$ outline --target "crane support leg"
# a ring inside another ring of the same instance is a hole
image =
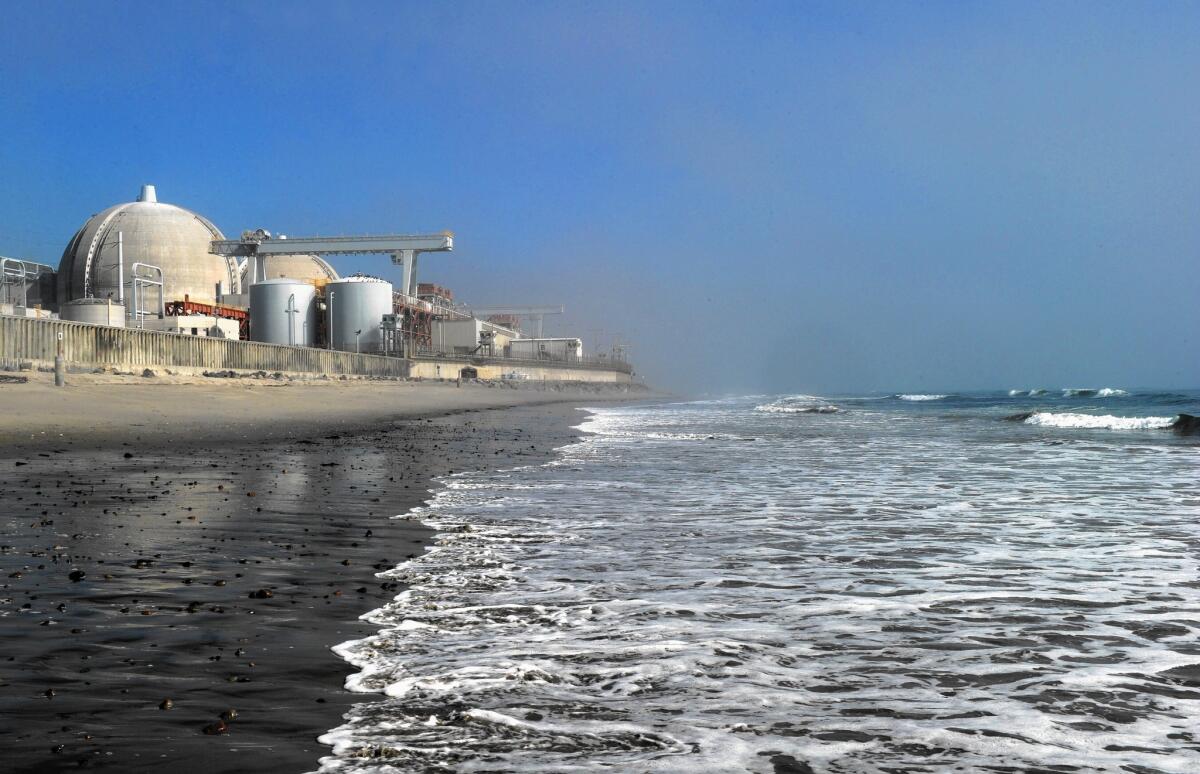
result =
[[[418,250],[402,250],[392,255],[392,262],[402,267],[401,292],[409,296],[416,296],[417,286],[417,264]]]

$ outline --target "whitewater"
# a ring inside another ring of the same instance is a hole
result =
[[[924,772],[929,771],[1200,772],[1200,441],[1175,434],[1164,421],[1200,409],[1200,394],[1076,391],[970,394],[764,397],[593,409],[582,422],[583,437],[544,465],[450,476],[427,505],[403,516],[440,529],[432,550],[380,576],[408,584],[394,602],[368,615],[381,633],[335,649],[358,670],[347,684],[364,698],[322,741],[333,748],[321,765],[325,772]]]

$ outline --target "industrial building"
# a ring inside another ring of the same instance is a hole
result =
[[[520,334],[515,330],[492,321],[467,317],[465,318],[439,318],[434,321],[432,334],[435,351],[442,353],[465,354],[477,354],[481,353],[491,356],[507,353],[510,343],[518,338]]]
[[[563,313],[562,306],[472,308],[456,301],[450,289],[416,278],[420,256],[454,249],[451,234],[318,237],[291,237],[261,229],[243,231],[239,239],[228,239],[212,221],[189,209],[159,201],[155,185],[143,185],[135,201],[113,205],[89,217],[66,243],[58,268],[23,260],[0,258],[0,316],[67,320],[92,325],[299,348],[315,348],[380,357],[511,360],[515,368],[523,363],[586,365],[580,338],[542,338],[543,316]],[[348,255],[386,256],[401,269],[398,283],[362,274],[342,276],[329,258]],[[527,336],[521,329],[522,320],[532,320],[537,335]],[[594,365],[612,367],[612,358]]]

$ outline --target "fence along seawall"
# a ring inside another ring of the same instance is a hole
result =
[[[174,333],[102,326],[69,321],[0,316],[0,361],[31,361],[40,365],[53,364],[61,332],[64,358],[68,364],[133,368],[160,367],[187,370],[237,370],[403,377],[408,375],[408,362],[402,359],[309,348],[291,347],[264,343],[193,336]]]
[[[604,367],[588,363],[554,365],[546,362],[521,361],[498,358],[444,357],[422,357],[417,362],[395,357],[194,336],[175,333],[103,326],[71,321],[17,317],[0,315],[0,365],[14,365],[22,360],[49,367],[54,361],[61,332],[65,363],[78,366],[134,368],[171,368],[186,372],[208,370],[237,370],[363,376],[454,378],[462,367],[472,365],[482,378],[498,378],[514,368],[529,368],[534,379],[610,382],[629,382],[631,369],[627,363],[611,363]]]

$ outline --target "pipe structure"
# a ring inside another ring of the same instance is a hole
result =
[[[124,261],[123,254],[123,231],[118,231],[117,239],[118,263],[118,299],[119,303],[124,304],[124,276],[123,265]]]
[[[330,290],[328,294],[327,308],[328,310],[328,320],[329,322],[327,331],[328,343],[328,349],[334,349],[333,344],[334,339],[333,330],[333,309],[335,293],[335,290]]]
[[[289,296],[288,305],[284,311],[288,316],[289,322],[288,329],[288,342],[290,346],[295,346],[295,315],[299,311],[295,304],[295,294],[293,293]]]
[[[165,317],[165,279],[161,267],[139,262],[131,265],[134,316],[139,328],[144,327],[144,318],[147,313],[144,309],[144,294],[146,286],[157,286],[159,290],[159,318]],[[158,272],[158,280],[137,276],[140,268]]]

